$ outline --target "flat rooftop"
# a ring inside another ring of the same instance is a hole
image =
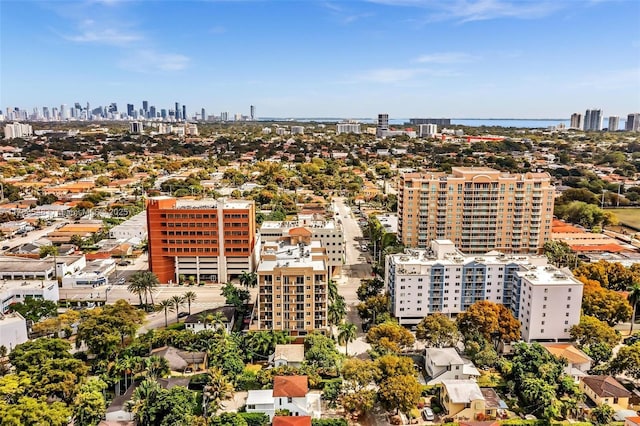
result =
[[[219,205],[218,203],[222,201],[224,209],[247,209],[254,204],[252,201],[244,200],[231,200],[223,199],[219,200],[209,199],[196,200],[190,199],[177,199],[176,209],[217,209]]]
[[[0,280],[0,294],[10,291],[17,290],[36,290],[47,289],[51,286],[59,287],[57,281],[53,280]]]
[[[302,248],[297,245],[281,244],[277,244],[277,248],[275,251],[268,248],[275,246],[267,243],[263,248],[262,254],[267,255],[276,255],[276,260],[267,260],[261,259],[257,271],[272,271],[276,268],[281,267],[297,267],[306,268],[310,267],[315,271],[322,271],[326,270],[325,260],[313,260],[312,248],[321,248],[320,241],[312,241],[310,245],[301,246]]]
[[[574,278],[570,271],[561,270],[553,266],[549,265],[544,267],[529,266],[523,271],[517,271],[516,273],[519,277],[524,278],[533,285],[543,285],[547,286],[552,285],[578,285],[582,287],[583,283]]]
[[[260,229],[270,230],[285,229],[299,227],[303,227],[307,228],[311,230],[318,228],[327,229],[336,229],[336,225],[334,221],[330,220],[314,220],[310,221],[266,221],[262,223]]]

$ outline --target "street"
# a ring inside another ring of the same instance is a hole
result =
[[[348,344],[349,355],[358,355],[366,353],[370,346],[365,340],[365,336],[362,330],[362,323],[358,315],[356,307],[359,303],[357,296],[357,290],[360,284],[361,279],[366,278],[372,278],[372,272],[369,253],[360,251],[360,243],[356,240],[363,236],[362,231],[350,208],[345,203],[345,199],[341,197],[334,199],[335,210],[337,214],[336,220],[339,218],[342,222],[344,234],[346,259],[343,268],[342,274],[335,279],[338,285],[338,292],[345,298],[345,302],[347,306],[347,321],[358,326],[358,335],[357,340]]]

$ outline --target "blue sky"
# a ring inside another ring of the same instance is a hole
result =
[[[250,104],[256,105],[258,117],[372,117],[386,111],[391,117],[564,118],[588,108],[602,108],[604,116],[640,112],[640,1],[636,0],[510,0],[232,1],[141,1],[113,0],[59,1],[0,0],[0,107],[27,108],[89,102],[94,106],[117,102],[121,111],[131,102],[139,109],[144,99],[158,108],[170,108],[176,101],[186,105],[190,115],[204,106],[208,114],[224,112],[248,114]]]

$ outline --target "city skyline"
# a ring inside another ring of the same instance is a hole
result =
[[[640,31],[637,26],[640,3],[627,1],[555,2],[515,2],[492,0],[441,2],[390,0],[339,2],[141,2],[122,0],[92,0],[68,2],[0,2],[1,45],[0,107],[31,109],[74,103],[108,106],[113,101],[121,112],[131,102],[139,110],[144,99],[157,108],[169,108],[177,100],[187,106],[189,117],[204,108],[211,115],[225,111],[249,115],[249,105],[257,105],[257,117],[370,117],[382,110],[395,117],[419,116],[544,118],[565,117],[590,107],[601,109],[604,116],[625,116],[640,109]],[[599,60],[598,51],[607,52],[607,61]]]

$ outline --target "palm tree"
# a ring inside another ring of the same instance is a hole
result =
[[[173,301],[170,299],[165,299],[158,303],[159,309],[164,309],[165,323],[165,328],[168,327],[168,318],[167,316],[169,311],[173,312]]]
[[[250,272],[244,271],[240,276],[240,282],[243,286],[244,284],[245,289],[253,288],[257,286],[257,274],[254,272]]]
[[[328,296],[330,301],[334,301],[337,298],[338,294],[337,283],[329,278],[327,285]]]
[[[631,316],[630,334],[632,334],[633,330],[636,313],[637,305],[640,300],[640,282],[636,281],[633,281],[630,287],[627,288],[628,293],[628,302],[632,305],[633,309],[632,318]]]
[[[147,379],[140,383],[133,393],[132,397],[125,405],[126,409],[133,414],[137,424],[146,425],[154,424],[156,420],[155,417],[155,407],[162,388],[155,380],[149,380]]]
[[[142,294],[146,294],[146,288],[140,281],[136,280],[131,280],[129,285],[128,285],[127,289],[130,293],[138,295],[139,299],[139,303],[141,307],[143,305]]]
[[[154,355],[144,359],[144,369],[148,378],[157,379],[166,376],[170,372],[170,368],[167,359]]]
[[[191,303],[195,301],[197,298],[197,294],[193,291],[186,291],[183,296],[185,302],[186,300],[188,307],[188,314],[191,315]]]
[[[176,314],[176,322],[179,322],[179,311],[180,307],[184,305],[184,296],[175,295],[169,299],[171,302],[175,310]]]
[[[327,312],[328,316],[328,320],[331,325],[338,325],[343,320],[346,315],[346,307],[343,296],[338,296],[333,303],[329,305]]]
[[[145,296],[145,304],[148,304],[147,293],[150,297],[152,306],[154,304],[153,297],[153,293],[156,289],[159,284],[158,278],[153,272],[149,271],[139,271],[132,275],[130,279],[131,285],[137,291],[131,291],[135,293],[139,292],[143,292]]]
[[[345,352],[348,356],[348,343],[354,341],[357,335],[357,328],[356,324],[350,323],[343,323],[338,326],[339,331],[338,338],[338,342],[345,345]]]
[[[207,375],[207,383],[203,390],[203,397],[204,415],[215,415],[222,406],[221,402],[228,399],[233,395],[234,389],[233,385],[224,374],[220,368],[215,367],[208,370]]]

